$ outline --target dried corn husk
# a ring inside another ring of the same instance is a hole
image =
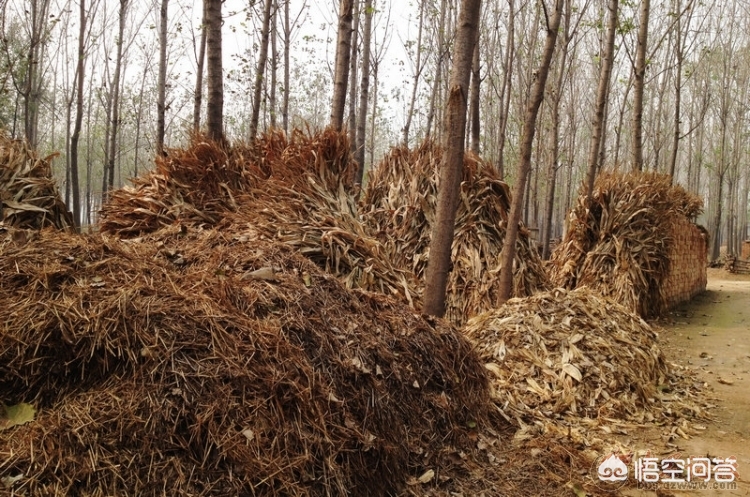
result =
[[[571,288],[585,285],[617,301],[645,317],[659,315],[667,308],[667,300],[661,284],[670,269],[670,226],[679,218],[693,218],[702,210],[702,199],[671,183],[669,176],[652,173],[604,173],[597,178],[592,196],[581,195],[574,210],[570,214],[568,229],[564,238],[553,252],[549,266],[551,279],[555,285]]]
[[[574,290],[558,288],[529,297],[512,299],[496,310],[479,315],[469,321],[462,331],[476,344],[477,350],[493,378],[493,399],[500,410],[520,427],[536,422],[573,426],[614,421],[642,422],[648,418],[666,423],[663,413],[667,410],[692,416],[701,408],[688,397],[689,382],[683,381],[679,373],[673,373],[667,365],[657,341],[657,332],[640,317],[619,304],[591,289],[582,287]],[[680,389],[684,394],[679,398],[663,393]],[[670,414],[672,420],[678,414]]]
[[[51,162],[57,153],[41,159],[25,140],[12,140],[5,131],[0,131],[0,224],[25,229],[39,229],[50,226],[60,229],[71,229],[74,225],[72,216],[61,198],[51,172]]]
[[[436,143],[428,140],[415,150],[399,147],[393,149],[371,173],[360,207],[364,223],[386,248],[395,266],[412,270],[418,279],[423,279],[429,255],[429,245],[435,217],[439,173],[442,150]],[[493,308],[497,301],[497,276],[501,268],[500,259],[510,205],[510,192],[508,186],[499,179],[494,169],[472,154],[467,154],[464,164],[464,175],[456,217],[456,227],[452,250],[453,268],[449,276],[446,317],[459,324],[474,315]],[[549,288],[549,281],[528,230],[522,226],[516,244],[516,257],[514,262],[513,296],[524,296]]]

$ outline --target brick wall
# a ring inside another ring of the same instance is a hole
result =
[[[707,234],[683,216],[676,216],[671,228],[671,237],[673,241],[670,252],[670,269],[662,284],[662,291],[668,309],[679,303],[690,299],[705,290],[707,282]]]
[[[741,258],[745,260],[750,260],[750,240],[746,240],[742,242]]]

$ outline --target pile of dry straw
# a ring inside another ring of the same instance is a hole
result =
[[[464,163],[464,174],[456,216],[456,227],[452,250],[453,269],[450,273],[447,292],[446,317],[456,323],[461,324],[474,315],[494,308],[497,304],[498,278],[501,267],[500,260],[510,206],[510,192],[508,186],[500,180],[494,168],[471,154],[467,154]],[[427,141],[414,151],[401,146],[392,150],[373,171],[366,186],[361,207],[364,222],[392,256],[396,266],[412,270],[419,280],[423,279],[429,255],[429,244],[435,220],[436,204],[442,150],[436,143]],[[516,256],[514,260],[513,296],[522,297],[550,287],[549,280],[528,230],[522,226],[516,243]]]
[[[470,427],[486,423],[487,378],[468,341],[449,326],[422,320],[406,306],[379,295],[346,290],[342,284],[284,245],[257,240],[243,241],[243,231],[226,224],[216,229],[174,228],[130,242],[44,230],[19,244],[7,235],[0,250],[0,388],[5,403],[30,402],[42,413],[34,422],[0,434],[0,476],[21,477],[13,486],[19,493],[53,495],[89,494],[168,495],[386,495],[398,491],[409,477],[420,477],[449,446],[467,447]]]
[[[671,183],[670,176],[651,173],[605,173],[598,176],[592,196],[581,195],[575,208],[570,214],[569,227],[564,238],[552,255],[550,267],[552,281],[555,285],[571,288],[587,286],[604,296],[608,296],[644,317],[660,315],[666,306],[661,284],[669,269],[670,224],[678,216],[693,218],[702,211],[702,199]]]
[[[53,226],[63,230],[73,227],[73,218],[61,199],[56,185],[51,176],[51,161],[56,154],[42,159],[25,141],[11,139],[5,131],[0,130],[0,224],[19,228],[38,229],[48,226]]]
[[[468,156],[458,212],[448,302],[450,320],[461,324],[474,315],[461,334],[447,322],[424,319],[404,304],[418,305],[434,216],[441,150],[430,142],[414,151],[395,148],[376,169],[358,207],[351,196],[352,163],[344,135],[328,131],[317,134],[268,134],[251,145],[225,149],[200,141],[157,160],[157,169],[112,194],[102,214],[101,235],[79,236],[62,232],[5,230],[0,241],[0,382],[4,403],[32,402],[41,412],[35,422],[0,433],[0,475],[19,493],[53,495],[85,494],[191,495],[431,495],[532,493],[551,496],[572,482],[582,483],[590,459],[570,452],[556,439],[561,423],[572,433],[618,421],[669,423],[704,415],[684,381],[666,366],[653,330],[636,315],[590,290],[553,290],[526,230],[521,229],[514,269],[514,299],[495,310],[495,285],[510,200],[507,186],[482,161]],[[602,228],[615,235],[616,259],[657,264],[659,254],[625,254],[636,243],[622,233],[621,210],[634,229],[648,232],[638,193],[610,204],[601,184],[595,200],[581,200],[579,212],[591,211],[587,224],[579,220],[555,257],[557,282],[581,282],[610,260],[595,248]],[[496,413],[521,429],[523,445],[506,444],[508,426]],[[536,463],[527,458],[530,449],[545,456]],[[542,427],[530,441],[528,426]]]

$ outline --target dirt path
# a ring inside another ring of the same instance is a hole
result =
[[[750,276],[736,276],[721,270],[709,269],[708,290],[691,301],[680,306],[672,313],[672,322],[665,325],[666,330],[661,337],[663,349],[668,360],[692,367],[697,370],[705,383],[710,397],[715,398],[718,405],[712,412],[716,420],[706,424],[706,429],[688,440],[680,439],[672,442],[678,445],[676,451],[683,457],[736,457],[739,476],[735,489],[668,490],[650,491],[629,490],[625,496],[716,496],[750,496]],[[645,448],[657,449],[663,443],[657,430],[645,430],[635,436]]]

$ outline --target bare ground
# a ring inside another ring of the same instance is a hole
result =
[[[679,458],[711,456],[721,458],[736,457],[739,476],[735,489],[701,489],[689,490],[668,488],[664,485],[652,490],[627,489],[623,495],[637,497],[696,496],[707,497],[711,495],[729,497],[750,495],[750,276],[733,275],[723,270],[709,269],[707,291],[675,309],[663,325],[666,329],[661,338],[663,350],[669,361],[694,368],[703,382],[708,396],[717,406],[712,411],[713,421],[706,423],[705,428],[688,439],[669,437],[658,429],[644,429],[632,434],[636,444],[663,457],[669,452]]]

